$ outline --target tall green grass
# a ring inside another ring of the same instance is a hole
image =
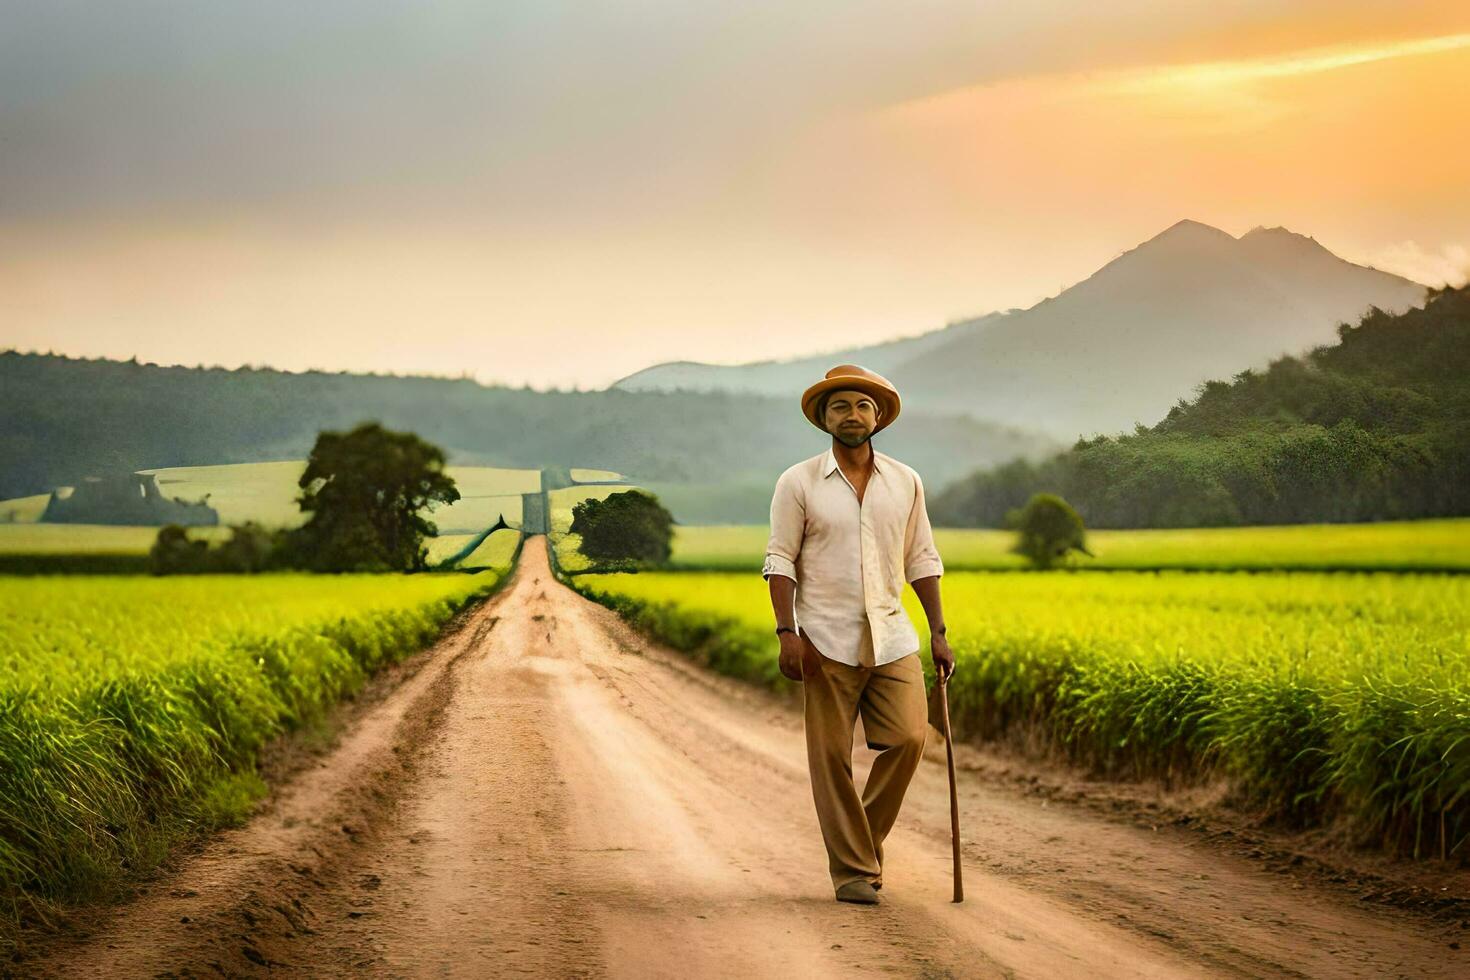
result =
[[[17,578],[0,580],[0,932],[0,946],[13,941],[23,923],[45,919],[58,904],[110,896],[132,873],[154,866],[177,839],[240,820],[265,789],[254,767],[258,752],[268,739],[322,718],[328,707],[359,687],[375,669],[429,644],[455,612],[502,581],[495,571],[473,575],[309,575]]]
[[[1110,776],[1188,782],[1222,775],[1230,780],[1236,805],[1296,828],[1341,823],[1366,841],[1411,856],[1470,858],[1470,580],[1463,576],[1371,573],[1120,573],[948,573],[942,581],[949,635],[959,663],[950,688],[951,718],[958,736],[1043,747]],[[767,586],[758,574],[690,573],[574,576],[569,583],[665,642],[695,654],[717,669],[780,689]],[[910,591],[904,602],[920,633],[926,674],[933,684],[925,616]]]

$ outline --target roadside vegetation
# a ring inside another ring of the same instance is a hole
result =
[[[1121,573],[947,572],[943,582],[949,637],[959,662],[950,687],[951,718],[957,738],[1000,741],[1022,751],[1052,753],[1103,775],[1188,784],[1225,776],[1235,806],[1291,827],[1338,826],[1358,841],[1406,855],[1467,861],[1470,848],[1470,576],[1363,573]],[[576,589],[619,612],[637,628],[728,674],[778,689],[789,686],[777,669],[767,588],[758,574],[678,572],[577,575],[566,580]],[[924,616],[915,595],[905,594],[909,615],[919,629],[926,676],[934,683]]]
[[[324,432],[297,480],[303,519],[270,528],[251,521],[229,528],[153,527],[151,552],[136,528],[103,528],[91,537],[116,549],[90,553],[49,524],[14,525],[10,530],[52,547],[56,556],[134,575],[42,574],[83,569],[25,567],[26,575],[0,576],[0,879],[0,950],[17,942],[26,926],[45,925],[74,903],[111,898],[165,858],[176,843],[243,820],[266,790],[256,764],[268,740],[319,723],[334,704],[356,692],[376,670],[432,643],[455,613],[501,586],[518,557],[522,534],[505,523],[439,543],[425,511],[460,498],[439,447],[368,422],[344,433]],[[453,574],[390,574],[425,571],[432,560]],[[156,575],[136,575],[138,558]]]
[[[494,589],[505,573],[488,571],[473,575],[312,575],[297,573],[251,576],[82,576],[6,578],[0,597],[0,767],[0,941],[24,922],[45,921],[54,904],[109,897],[127,877],[157,864],[177,840],[239,821],[266,790],[254,767],[258,751],[270,738],[318,721],[332,704],[355,691],[378,668],[428,645],[457,610]]]

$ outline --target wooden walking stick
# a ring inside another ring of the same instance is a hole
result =
[[[954,757],[947,700],[947,675],[940,675],[938,679],[942,722],[942,731],[946,744],[952,835],[953,867],[953,903],[963,902],[963,891],[958,803],[955,775]]]

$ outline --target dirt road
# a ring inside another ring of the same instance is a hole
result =
[[[61,976],[304,975],[638,977],[898,975],[930,977],[1463,976],[1470,963],[1440,930],[1406,914],[1367,906],[1192,844],[1184,834],[1152,831],[1030,798],[971,773],[960,774],[967,901],[951,904],[948,798],[942,744],[935,735],[888,844],[881,906],[834,903],[808,783],[799,707],[707,672],[635,635],[611,613],[558,584],[548,570],[545,537],[528,538],[514,582],[403,671],[403,681],[358,717],[332,750],[291,779],[248,826],[220,835],[170,877],[98,922],[91,935],[20,965],[26,974]],[[854,769],[862,780],[872,755],[858,735]]]

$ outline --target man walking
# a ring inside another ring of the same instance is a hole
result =
[[[948,678],[955,664],[945,634],[938,581],[944,569],[934,544],[921,481],[915,470],[872,448],[871,436],[894,422],[902,405],[897,391],[885,378],[860,366],[843,363],[805,391],[800,402],[807,420],[832,436],[829,450],[786,469],[777,480],[771,507],[771,530],[762,573],[768,582],[780,643],[779,666],[784,676],[804,683],[804,724],[813,793],[837,900],[873,904],[882,885],[882,844],[895,821],[906,790],[922,756],[928,729],[927,701],[917,633],[901,603],[904,581],[911,583],[925,610],[931,633],[931,656],[937,673]],[[851,754],[854,726],[860,713],[868,746],[880,750],[860,798],[853,781]]]

